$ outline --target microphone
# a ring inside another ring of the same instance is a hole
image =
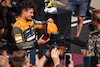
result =
[[[84,41],[79,39],[80,38],[75,37],[71,38],[71,39],[67,37],[66,36],[66,40],[72,43],[82,47],[86,47],[87,43],[87,42]]]
[[[87,42],[84,41],[79,39],[80,38],[74,37],[70,38],[66,36],[62,35],[58,36],[56,35],[52,35],[50,41],[51,39],[51,42],[64,43],[65,43],[69,42],[82,47],[86,47],[87,43]]]

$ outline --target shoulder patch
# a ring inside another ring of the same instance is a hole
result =
[[[14,35],[16,43],[18,43],[22,42],[22,38],[21,33],[17,34]]]

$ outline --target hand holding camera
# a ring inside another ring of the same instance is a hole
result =
[[[59,64],[60,66],[60,57],[59,59],[60,52],[57,48],[53,48],[51,51],[51,57],[54,63],[54,67],[58,66]],[[74,67],[72,59],[72,55],[69,53],[65,53],[64,60],[65,58],[65,66],[70,67]]]
[[[67,66],[68,67],[68,66],[73,64],[72,59],[72,55],[69,53],[65,53],[64,58],[65,62],[65,66]]]
[[[37,42],[39,44],[37,45],[44,44],[50,40],[50,39],[45,40],[43,39],[44,35],[42,35]]]

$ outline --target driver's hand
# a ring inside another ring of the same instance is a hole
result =
[[[38,44],[38,45],[47,43],[50,39],[49,38],[46,40],[43,39],[43,36],[45,35],[42,35],[37,42]]]

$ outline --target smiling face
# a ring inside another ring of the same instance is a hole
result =
[[[32,16],[34,16],[33,12],[34,14],[34,9],[32,8],[27,10],[23,9],[22,11],[22,15],[24,20],[31,20],[32,18]]]

